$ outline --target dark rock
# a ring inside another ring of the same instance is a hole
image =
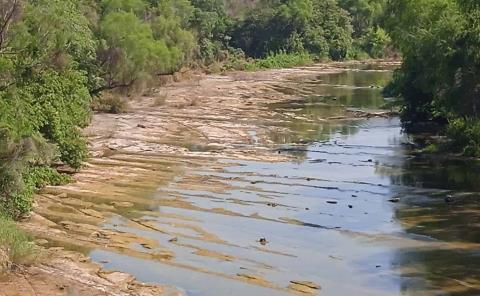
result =
[[[149,245],[145,243],[144,243],[139,244],[144,248],[150,250],[153,248]]]
[[[146,126],[142,124],[138,124],[137,127],[140,128],[145,129],[146,127]]]
[[[353,207],[353,205],[348,205],[348,206],[351,210]]]
[[[321,286],[313,282],[309,281],[303,281],[293,280],[289,282],[292,284],[302,286],[315,290],[320,290],[321,288]]]
[[[454,199],[452,195],[447,195],[445,198],[445,202],[448,203],[453,203],[454,201]]]
[[[387,200],[392,203],[396,203],[400,202],[400,198],[396,198],[398,197]]]
[[[266,245],[268,242],[266,238],[263,237],[259,239],[258,242],[262,245]]]
[[[336,201],[327,201],[327,203],[332,204],[338,204],[338,202]]]

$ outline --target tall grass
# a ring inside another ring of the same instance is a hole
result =
[[[5,252],[9,259],[13,262],[20,263],[26,258],[33,253],[33,246],[31,243],[31,238],[17,227],[14,221],[9,218],[5,215],[0,212],[0,249]],[[0,266],[3,264],[0,262]]]
[[[276,53],[270,53],[267,57],[263,59],[255,60],[245,65],[245,70],[250,71],[254,71],[264,69],[272,69],[289,68],[297,66],[303,66],[313,64],[314,62],[310,54],[306,53],[287,53],[283,51]]]

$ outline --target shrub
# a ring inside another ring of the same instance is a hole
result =
[[[378,27],[376,28],[370,28],[367,32],[365,36],[363,36],[361,41],[363,50],[372,58],[385,58],[388,54],[388,48],[391,44],[391,39],[385,31],[382,28]]]
[[[100,96],[94,99],[92,105],[92,109],[95,111],[114,114],[125,113],[128,109],[128,101],[120,95],[116,95],[111,93],[105,93]]]
[[[19,230],[13,221],[2,213],[0,213],[0,250],[4,251],[10,260],[14,262],[18,262],[25,258],[33,252],[33,246],[30,242],[32,238],[20,230]],[[0,266],[3,264],[0,262]]]
[[[461,153],[466,156],[480,157],[480,120],[470,119],[457,119],[450,121],[446,131],[446,135],[448,139],[447,148],[454,152]]]
[[[277,53],[271,53],[264,59],[256,60],[246,65],[245,69],[249,71],[253,71],[261,69],[272,69],[289,68],[297,66],[303,66],[308,65],[313,63],[312,57],[307,53],[297,53],[291,54],[281,51]]]
[[[0,211],[7,213],[14,218],[20,217],[31,210],[32,202],[34,191],[49,184],[58,185],[68,182],[69,180],[68,176],[62,175],[52,168],[48,167],[53,161],[58,160],[58,149],[53,145],[45,141],[45,139],[38,135],[19,139],[15,139],[5,130],[0,130],[0,158],[2,161],[0,164]]]

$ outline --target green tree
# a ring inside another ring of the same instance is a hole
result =
[[[384,12],[388,0],[339,0],[339,5],[344,9],[349,12],[352,18],[352,24],[354,31],[354,38],[359,38],[365,35],[373,28],[380,25]]]
[[[454,143],[451,147],[480,147],[480,143],[476,142],[480,137],[474,134],[480,131],[475,123],[478,119],[480,114],[480,5],[478,1],[468,0],[400,0],[389,2],[387,12],[387,20],[386,26],[397,48],[403,53],[403,66],[396,72],[394,81],[390,88],[395,94],[400,95],[404,98],[404,104],[402,117],[407,127],[415,126],[418,122],[435,121],[444,123],[454,122],[448,134]],[[468,134],[474,143],[468,143],[462,135],[453,136],[456,132]],[[480,151],[480,149],[474,148],[470,150]]]
[[[102,10],[98,28],[99,44],[97,57],[98,63],[101,67],[99,74],[103,81],[98,88],[91,91],[95,94],[103,90],[130,87],[137,82],[151,79],[158,74],[171,73],[178,69],[190,55],[194,43],[192,34],[186,29],[192,10],[191,6],[185,1],[160,0],[147,2],[138,0],[107,0],[102,2]]]
[[[0,65],[0,76],[4,78],[0,92],[0,155],[2,161],[0,168],[0,188],[1,204],[13,215],[18,215],[29,210],[33,189],[43,183],[42,179],[58,180],[63,179],[55,171],[48,169],[48,165],[59,157],[66,163],[77,169],[87,156],[86,145],[79,130],[89,122],[89,111],[90,97],[87,86],[88,74],[82,65],[95,61],[95,42],[87,20],[79,10],[76,1],[46,0],[25,1],[11,0],[1,2],[0,11],[5,12],[1,28]]]
[[[196,34],[198,45],[196,55],[199,59],[203,60],[204,63],[208,64],[213,62],[223,55],[221,53],[227,49],[230,38],[228,32],[233,24],[233,20],[228,15],[225,9],[224,2],[221,0],[191,0],[194,10],[192,18],[191,17],[190,27]]]
[[[318,57],[329,57],[333,59],[344,59],[352,43],[352,29],[349,16],[346,11],[340,8],[335,0],[320,1],[304,0],[264,0],[259,4],[260,6],[250,12],[243,21],[239,23],[232,36],[232,44],[243,49],[249,56],[258,57],[264,57],[270,53],[284,51],[289,53],[306,51]]]

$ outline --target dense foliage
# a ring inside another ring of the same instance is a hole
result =
[[[339,7],[336,0],[315,1],[311,0],[266,0],[259,3],[257,9],[252,10],[242,21],[238,23],[232,34],[234,46],[243,49],[247,55],[255,57],[264,57],[273,52],[285,51],[289,53],[294,52],[307,52],[318,57],[329,57],[333,59],[340,59],[345,58],[352,44],[352,32],[351,19],[347,12]]]
[[[386,27],[396,46],[401,52],[403,56],[403,63],[401,69],[396,73],[394,82],[389,88],[394,94],[401,95],[405,101],[402,117],[408,129],[420,122],[434,121],[438,122],[451,123],[447,134],[452,142],[450,146],[457,151],[465,150],[467,154],[480,156],[480,133],[477,122],[480,112],[480,2],[472,0],[397,0],[389,2],[386,14]]]

